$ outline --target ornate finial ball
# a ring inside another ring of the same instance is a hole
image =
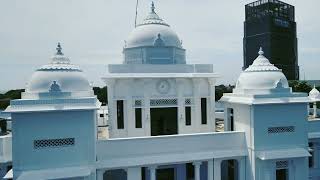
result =
[[[264,53],[263,49],[262,48],[261,46],[258,53],[259,55],[263,55]]]
[[[152,1],[151,7],[151,11],[154,12],[156,11],[154,11],[155,9],[154,2]]]
[[[63,55],[62,50],[62,48],[60,42],[58,42],[57,49],[56,47],[57,53],[55,54],[59,55]]]

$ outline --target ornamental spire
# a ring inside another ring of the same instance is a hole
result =
[[[263,55],[264,53],[263,49],[262,48],[261,46],[258,53],[259,55]]]
[[[151,8],[151,12],[154,13],[155,13],[155,9],[154,2],[152,0]]]
[[[63,55],[62,50],[62,48],[60,43],[59,41],[56,49],[57,51],[56,55]]]

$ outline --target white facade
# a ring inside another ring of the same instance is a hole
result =
[[[12,101],[6,111],[11,113],[12,120],[12,129],[13,179],[51,179],[72,178],[82,176],[91,179],[95,179],[95,168],[93,168],[96,161],[96,143],[97,139],[96,134],[96,111],[100,105],[93,93],[92,89],[79,68],[71,64],[69,59],[62,54],[60,44],[59,44],[55,55],[49,64],[40,68],[34,73],[26,90],[22,95],[22,99]]]
[[[308,149],[307,110],[307,106],[309,99],[305,94],[292,93],[290,88],[288,88],[288,82],[280,70],[271,64],[263,55],[263,51],[260,50],[259,55],[252,65],[242,73],[232,94],[226,94],[222,97],[222,101],[225,102],[225,130],[245,131],[249,155],[247,158],[248,166],[248,179],[277,179],[277,173],[286,173],[286,178],[291,179],[308,179],[308,160],[309,154]]]
[[[117,66],[112,65],[108,67],[114,71],[103,78],[108,86],[109,127],[110,135],[111,138],[127,137],[146,136],[151,135],[150,112],[151,108],[177,107],[178,130],[178,134],[183,134],[203,132],[212,132],[214,129],[214,85],[216,74],[212,73],[207,73],[189,72],[186,70],[195,68],[196,65],[150,65],[136,66],[135,71],[140,71],[140,73],[132,72],[130,66],[123,67],[119,66],[122,72],[117,73]],[[116,104],[118,100],[123,100],[124,106],[124,128],[120,129],[117,126],[117,121],[116,117],[117,109]],[[207,105],[207,123],[204,124],[200,122],[201,116],[201,98],[205,98]],[[135,128],[135,123],[134,114],[136,108],[142,108],[142,128]],[[186,126],[185,119],[185,107],[191,107],[191,124]],[[153,68],[157,68],[157,73],[145,72]],[[187,72],[176,73],[175,69],[180,69]],[[123,68],[127,68],[127,72],[124,72]],[[211,65],[202,65],[206,68]]]
[[[190,180],[295,180],[320,179],[320,122],[316,114],[308,119],[308,103],[318,101],[315,89],[310,93],[310,97],[301,93],[293,93],[283,73],[265,58],[261,49],[257,58],[240,76],[233,93],[225,94],[221,101],[224,105],[224,132],[216,132],[215,109],[215,82],[218,75],[214,73],[212,65],[186,64],[185,51],[177,34],[156,14],[154,4],[145,20],[130,35],[124,49],[124,63],[108,65],[108,72],[102,77],[108,88],[108,110],[101,108],[87,80],[79,67],[72,65],[69,59],[64,56],[59,45],[51,63],[40,68],[33,75],[21,99],[12,101],[6,112],[12,113],[12,149],[13,179],[79,179],[102,180]],[[10,157],[11,136],[0,138],[2,145],[1,157]]]

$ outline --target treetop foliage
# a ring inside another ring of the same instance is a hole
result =
[[[18,89],[14,90],[11,90],[3,94],[0,94],[0,109],[4,109],[10,104],[10,100],[16,99],[20,99],[21,97],[21,93],[24,92],[24,89]],[[289,86],[293,88],[291,89],[295,92],[300,92],[309,93],[313,87],[309,85],[308,85],[306,81],[289,81]],[[220,100],[224,93],[231,93],[234,87],[234,85],[217,85],[215,88],[215,97],[216,101]],[[106,86],[104,87],[93,87],[94,94],[96,95],[98,99],[103,105],[107,105],[107,88]],[[320,87],[317,87],[318,90],[320,90]]]

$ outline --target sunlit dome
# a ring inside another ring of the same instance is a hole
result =
[[[245,71],[241,73],[236,84],[235,92],[241,92],[260,93],[283,92],[288,92],[289,90],[288,82],[285,76],[282,71],[272,64],[270,62],[264,55],[262,48],[260,48],[259,52],[259,56],[254,60],[253,64],[248,67]]]
[[[166,46],[172,46],[180,48],[182,48],[181,43],[181,41],[176,33],[172,30],[170,26],[159,17],[155,11],[155,8],[154,3],[152,3],[151,10],[147,17],[145,18],[141,24],[137,25],[137,26],[130,34],[126,42],[126,44],[125,48],[139,47],[144,46],[154,46],[155,43],[157,39],[161,39],[163,41],[163,45]]]
[[[62,53],[62,49],[60,43],[59,43],[57,47],[57,52],[51,59],[50,64],[45,65],[36,70],[36,71],[32,76],[27,86],[26,91],[28,93],[36,93],[57,91],[62,92],[78,92],[91,91],[92,89],[87,79],[80,68],[78,66],[71,64],[70,60]]]
[[[315,84],[313,88],[309,93],[309,97],[312,99],[315,99],[320,100],[320,92],[316,89]]]

